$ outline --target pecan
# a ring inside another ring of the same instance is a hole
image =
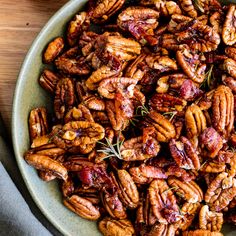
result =
[[[236,75],[235,71],[236,67],[236,61],[230,58],[229,58],[225,60],[223,64],[223,67],[225,71],[235,79],[236,79]]]
[[[119,235],[131,236],[134,235],[134,231],[135,232],[132,224],[129,220],[125,219],[117,220],[110,217],[106,217],[99,222],[98,227],[104,236]]]
[[[203,193],[201,189],[194,181],[184,182],[175,177],[169,177],[168,180],[168,185],[172,187],[174,192],[179,196],[187,201],[191,203],[201,202],[203,199]]]
[[[146,118],[145,123],[144,123],[147,127],[152,126],[155,128],[156,139],[160,142],[168,142],[168,141],[176,136],[176,133],[174,125],[167,119],[162,115],[154,111],[150,111],[147,117]]]
[[[158,219],[159,222],[164,224],[168,223],[172,223],[177,221],[180,219],[180,215],[176,201],[176,199],[172,191],[168,186],[165,180],[153,180],[150,185],[148,189],[148,191],[150,198],[150,203],[154,214]]]
[[[180,5],[181,7],[190,17],[195,18],[197,17],[197,11],[195,9],[193,4],[194,4],[192,0],[180,0]]]
[[[100,201],[99,194],[97,189],[92,187],[91,188],[83,187],[84,186],[77,188],[73,191],[76,193],[76,194],[91,202],[92,204],[97,205],[101,202]]]
[[[40,107],[42,108],[36,108],[32,110],[31,110],[29,118],[29,130],[31,142],[36,138],[43,136],[47,134],[49,130],[47,118],[47,113],[46,108]]]
[[[206,65],[199,61],[198,55],[194,54],[196,55],[191,54],[187,49],[185,49],[181,51],[180,50],[176,52],[176,57],[179,64],[182,68],[186,75],[192,80],[197,83],[201,83],[203,82],[205,77],[205,73]]]
[[[236,92],[236,79],[230,76],[228,76],[224,74],[223,76],[222,74],[222,82],[232,90],[233,94],[235,94]]]
[[[136,39],[140,41],[144,40],[148,41],[151,45],[156,44],[157,44],[157,40],[151,36],[155,35],[154,34],[153,30],[158,26],[158,22],[159,14],[158,12],[152,9],[143,7],[129,7],[122,11],[119,15],[117,21],[118,26],[122,29],[130,32]]]
[[[236,27],[235,22],[235,5],[230,5],[230,8],[229,6],[225,21],[224,22],[222,33],[222,38],[225,44],[227,45],[231,45],[235,44],[236,40],[236,36],[235,27]]]
[[[119,78],[113,78],[115,77],[111,78],[110,78],[102,80],[99,85],[98,90],[99,94],[104,97],[109,99],[113,99],[116,97],[116,93],[118,92],[122,92],[123,93],[129,97],[133,97],[134,92],[134,88],[138,81],[137,80],[123,77]]]
[[[200,169],[200,171],[208,173],[220,173],[225,171],[226,167],[225,163],[219,163],[211,162],[207,162],[203,164],[202,165]]]
[[[83,198],[76,195],[72,195],[71,197],[64,199],[63,204],[67,207],[72,211],[81,217],[85,219],[92,220],[96,220],[100,217],[100,213],[97,207],[93,206],[93,204],[89,201]]]
[[[91,7],[90,12],[92,21],[95,23],[101,23],[108,20],[111,16],[115,14],[123,5],[125,1],[126,0],[100,0],[98,1],[90,1],[95,5],[89,6]]]
[[[233,177],[228,177],[228,175],[226,172],[222,172],[211,182],[205,194],[205,200],[208,205],[209,205],[211,210],[219,212],[220,211],[229,205],[230,201],[236,196],[236,179],[232,178]]]
[[[56,86],[58,82],[60,79],[55,73],[47,69],[44,69],[44,70],[39,79],[39,83],[44,89],[52,94],[54,94],[56,89]]]
[[[233,128],[234,118],[234,99],[231,89],[226,86],[220,85],[216,90],[213,97],[213,116],[212,114],[213,126],[217,132],[224,135],[224,137],[228,137]]]
[[[131,161],[144,160],[148,159],[157,155],[160,149],[160,146],[158,142],[153,138],[152,137],[153,153],[149,154],[145,152],[144,147],[143,138],[142,136],[138,136],[140,137],[133,138],[129,140],[126,140],[121,147],[120,152],[121,152],[121,156],[124,161]]]
[[[75,103],[75,96],[74,85],[72,80],[68,78],[62,78],[58,83],[56,87],[54,103],[54,108],[56,116],[59,119],[63,119],[64,116],[67,111],[72,108]]]
[[[211,109],[212,103],[212,102],[215,90],[212,90],[206,93],[196,101],[196,103],[200,108],[200,109],[204,111],[209,109],[210,107]]]
[[[94,110],[101,111],[105,110],[105,101],[98,96],[94,95],[89,95],[91,96],[85,96],[83,99],[83,101],[84,105],[88,107],[89,109]]]
[[[93,111],[92,114],[93,118],[95,122],[100,124],[104,126],[107,126],[109,123],[109,119],[106,113],[102,111]]]
[[[200,167],[200,163],[199,158],[197,154],[190,141],[186,138],[182,136],[179,141],[172,139],[169,144],[170,151],[172,156],[176,162],[179,167],[186,169],[197,169],[197,171]]]
[[[55,176],[54,173],[48,171],[38,170],[38,175],[43,181],[48,182],[53,180],[57,178],[56,174]]]
[[[71,21],[70,22],[67,29],[67,40],[70,46],[74,46],[78,40],[79,36],[84,32],[82,31],[87,31],[90,25],[90,21],[87,13],[85,12],[80,12],[79,14],[75,15],[74,19]]]
[[[71,121],[83,121],[94,122],[94,120],[91,114],[89,109],[85,106],[81,104],[77,106],[79,107],[78,108],[74,107],[67,112],[64,118],[64,122],[67,123]]]
[[[52,173],[59,178],[66,180],[68,176],[68,173],[66,168],[59,162],[53,159],[46,155],[38,154],[26,154],[24,157],[27,163],[37,169],[45,171],[48,171]]]
[[[225,54],[230,58],[234,60],[236,60],[236,47],[232,46],[229,46],[225,48]]]
[[[183,236],[223,236],[223,234],[219,232],[212,232],[208,230],[198,229],[197,230],[191,231],[185,231],[183,232]]]
[[[205,205],[203,205],[199,213],[199,228],[205,230],[216,231],[220,232],[223,224],[223,214],[221,213],[210,211],[209,210],[209,206]]]
[[[150,183],[153,179],[166,179],[167,177],[167,175],[162,168],[147,165],[143,164],[138,167],[133,167],[129,169],[129,173],[130,173],[135,183],[142,184],[146,184]]]
[[[64,181],[63,182],[61,187],[62,191],[64,197],[69,197],[74,193],[75,189],[74,183],[71,177],[70,176]]]
[[[187,108],[185,115],[185,122],[186,126],[187,134],[190,139],[196,136],[198,136],[203,132],[206,127],[206,119],[203,113],[200,108],[195,104],[193,104]]]
[[[175,236],[176,230],[175,226],[172,224],[167,224],[159,223],[155,225],[154,225],[151,230],[148,234],[148,236]]]
[[[205,149],[206,153],[205,155],[208,157],[215,158],[218,153],[223,146],[223,141],[221,137],[216,131],[214,128],[210,127],[206,129],[205,129],[201,135],[200,138],[200,144],[202,149],[206,148]],[[204,168],[205,170],[205,167]]]
[[[85,121],[71,121],[73,122],[69,122],[59,129],[53,129],[52,134],[52,141],[59,147],[70,150],[70,148],[77,147],[82,149],[88,145],[92,145],[96,143],[98,141],[104,138],[105,131],[103,127],[97,123]]]
[[[43,62],[48,64],[49,63],[53,62],[57,56],[61,53],[64,47],[64,41],[62,37],[57,37],[59,38],[55,38],[53,41],[49,43],[43,55]]]
[[[223,16],[221,12],[215,12],[209,17],[209,21],[214,30],[218,33],[221,34],[222,32],[223,25],[222,24]]]
[[[117,170],[117,177],[116,179],[114,174],[113,177],[113,178],[118,188],[118,191],[119,197],[123,204],[128,208],[133,209],[137,207],[139,202],[139,193],[135,184],[132,178],[129,173],[125,170]]]

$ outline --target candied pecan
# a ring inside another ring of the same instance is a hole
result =
[[[210,183],[207,190],[205,194],[205,200],[208,205],[209,205],[211,210],[219,212],[220,211],[229,205],[230,201],[236,196],[236,180],[231,177],[228,178],[228,174],[226,172],[222,172]],[[230,181],[229,183],[227,182]]]
[[[149,127],[152,126],[155,128],[156,132],[155,131],[156,137],[156,139],[160,142],[168,142],[168,141],[176,136],[176,133],[174,125],[167,119],[162,115],[154,111],[150,111],[145,120],[145,126]]]
[[[95,23],[101,23],[108,20],[111,16],[115,14],[123,5],[125,1],[126,0],[101,0],[97,1],[91,1],[92,3],[89,13],[91,16],[92,21]]]
[[[229,176],[235,177],[236,173],[236,155],[235,153],[231,154],[233,155],[230,159],[228,163],[228,167],[227,172]]]
[[[75,189],[74,183],[71,177],[69,176],[66,180],[62,182],[62,184],[61,189],[64,197],[69,197],[74,193]]]
[[[74,107],[67,112],[64,118],[64,122],[67,123],[71,121],[83,121],[94,122],[94,120],[91,114],[89,109],[85,106],[81,104],[79,104],[77,108],[75,107]]]
[[[157,179],[159,180],[153,180],[150,185],[148,189],[148,191],[150,198],[150,203],[154,214],[158,219],[159,222],[164,224],[168,223],[172,223],[177,221],[180,219],[180,215],[177,203],[176,204],[176,199],[172,191],[167,184],[165,180],[161,180]]]
[[[205,230],[216,231],[220,232],[223,224],[223,215],[222,213],[214,212],[209,210],[209,206],[207,205],[203,205],[199,213],[199,228]]]
[[[54,173],[47,171],[38,170],[38,175],[43,181],[48,182],[53,180],[57,178],[56,174],[55,176]]]
[[[110,99],[115,99],[116,95],[117,92],[121,92],[128,96],[129,97],[133,97],[134,92],[134,88],[138,81],[134,79],[122,77],[120,78],[115,77],[111,78],[110,78],[102,80],[99,85],[98,90],[99,94],[104,97]]]
[[[208,230],[198,229],[197,230],[191,231],[185,231],[183,232],[183,236],[223,236],[223,234],[219,232],[212,232]]]
[[[133,138],[125,141],[121,147],[120,152],[121,152],[121,156],[124,161],[131,161],[144,160],[148,159],[157,155],[160,149],[160,146],[158,142],[153,138],[152,139],[153,153],[151,154],[146,153],[144,149],[143,137],[142,136],[138,136],[140,137]]]
[[[236,47],[232,46],[229,46],[225,48],[225,54],[230,58],[234,60],[236,60]]]
[[[150,8],[140,7],[129,7],[120,13],[117,19],[117,23],[120,28],[124,30],[129,31],[136,39],[140,41],[144,40],[148,41],[151,45],[153,44],[157,44],[157,40],[151,36],[155,35],[154,34],[153,30],[158,26],[158,22],[159,14],[158,12]]]
[[[130,173],[135,183],[142,184],[146,184],[150,183],[153,179],[166,179],[167,177],[167,173],[165,173],[163,169],[158,167],[146,165],[147,164],[143,164],[137,167],[132,167],[129,169],[129,173]]]
[[[66,168],[58,161],[54,160],[48,156],[47,155],[37,154],[32,154],[26,153],[26,155],[24,157],[27,163],[37,169],[45,171],[48,171],[52,173],[59,178],[66,180],[68,176],[68,173]]]
[[[197,83],[201,83],[203,82],[205,77],[205,73],[206,65],[200,62],[198,58],[198,55],[194,54],[196,55],[191,54],[187,49],[182,50],[184,51],[177,51],[176,56],[177,60],[179,64],[182,68],[186,75],[192,80]]]
[[[220,173],[225,171],[226,167],[225,163],[208,162],[207,162],[203,163],[200,169],[200,171],[208,173]]]
[[[172,156],[176,162],[179,167],[186,169],[197,169],[197,171],[200,167],[200,163],[199,158],[196,152],[196,151],[190,141],[186,138],[182,136],[178,142],[178,140],[172,139],[169,144],[170,151]]]
[[[98,225],[99,230],[101,231],[104,236],[119,235],[131,236],[134,235],[134,231],[135,233],[132,223],[127,219],[122,219],[120,220],[114,219],[110,217],[106,217],[100,221]]]
[[[175,236],[176,230],[175,226],[172,224],[168,224],[158,223],[153,226],[151,230],[148,234],[148,236]]]
[[[194,7],[194,4],[192,0],[180,0],[180,5],[181,7],[190,17],[195,18],[197,17],[197,12]]]
[[[70,148],[77,147],[82,149],[88,145],[92,145],[96,143],[99,139],[100,140],[104,138],[105,131],[103,127],[97,123],[85,121],[73,121],[66,124],[61,128],[57,129],[53,129],[52,134],[52,141],[59,147],[70,150]]]
[[[100,213],[98,208],[94,206],[91,202],[86,199],[83,198],[76,195],[72,195],[71,197],[64,199],[63,204],[67,207],[72,211],[80,216],[85,219],[92,220],[96,220],[100,217]]]
[[[57,84],[55,93],[54,106],[54,110],[57,118],[59,119],[63,119],[64,116],[67,111],[72,108],[75,103],[75,94],[73,81],[69,78],[62,78]]]
[[[200,108],[200,109],[204,111],[209,109],[210,107],[211,109],[213,97],[215,90],[212,90],[204,94],[203,95],[203,96],[199,98],[196,102],[196,103]]]
[[[234,94],[236,93],[236,79],[230,76],[228,76],[224,74],[223,76],[222,74],[222,82],[231,89]]]
[[[39,83],[44,89],[52,94],[54,94],[56,89],[56,86],[58,82],[60,79],[55,73],[47,69],[44,69],[44,70],[39,79]]]
[[[49,63],[53,62],[57,56],[61,53],[64,47],[64,41],[62,37],[57,37],[59,38],[55,38],[53,41],[49,43],[43,55],[43,62],[48,64]]]
[[[93,111],[92,114],[93,118],[95,122],[100,124],[104,126],[107,126],[109,123],[109,119],[106,113],[102,111]]]
[[[74,190],[75,194],[76,194],[91,202],[92,204],[97,205],[101,202],[100,201],[99,194],[97,189],[92,187],[91,188],[87,188],[87,185],[86,187],[82,186],[83,187],[79,187]]]
[[[203,113],[200,108],[195,104],[193,104],[187,108],[185,115],[185,121],[187,134],[190,139],[196,136],[198,136],[203,132],[206,127],[206,119]]]
[[[46,108],[42,107],[40,108],[36,108],[30,111],[29,120],[29,130],[31,142],[36,138],[39,137],[43,136],[47,134],[48,134],[49,129],[48,125],[47,114]]]
[[[78,40],[79,36],[84,32],[82,31],[87,31],[90,25],[90,20],[87,13],[85,12],[80,12],[80,13],[75,15],[74,19],[70,21],[70,22],[67,29],[67,40],[70,46],[74,46]]]
[[[215,158],[218,153],[223,146],[223,141],[221,137],[214,128],[210,127],[204,130],[200,137],[200,143],[201,147],[206,149],[206,156],[208,157]]]
[[[113,70],[109,67],[104,65],[97,70],[93,72],[91,76],[87,79],[86,84],[87,87],[91,90],[96,90],[100,82],[104,79],[109,78],[113,76],[117,76],[119,73],[119,71]]]
[[[169,177],[167,181],[169,186],[171,186],[173,189],[173,193],[174,191],[177,195],[191,203],[201,202],[203,199],[203,193],[201,189],[194,181],[184,182],[175,177]]]
[[[118,190],[118,194],[120,199],[124,205],[128,208],[133,209],[137,207],[139,202],[139,193],[135,184],[130,174],[125,170],[117,170],[117,179],[114,174],[112,175],[113,179],[117,186]]]
[[[236,67],[236,61],[230,58],[229,58],[225,60],[223,64],[223,67],[225,71],[235,79],[236,79],[236,75],[235,71]]]
[[[222,38],[225,44],[227,45],[231,45],[235,44],[236,40],[235,23],[235,5],[230,5],[230,8],[229,6],[225,21],[224,22],[222,33]]]
[[[224,135],[224,137],[228,137],[233,128],[234,118],[234,98],[231,90],[228,86],[220,85],[216,90],[213,96],[213,102],[212,107],[213,111],[212,120],[213,127],[215,128],[217,132]]]

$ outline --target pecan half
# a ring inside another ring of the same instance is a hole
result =
[[[223,64],[223,67],[225,71],[235,79],[236,79],[236,71],[235,73],[236,65],[236,61],[230,58],[229,58],[225,60]]]
[[[195,18],[197,17],[197,12],[195,8],[194,9],[193,1],[191,0],[180,0],[180,5],[182,8],[190,17]]]
[[[159,223],[155,225],[154,225],[151,230],[148,234],[148,236],[175,236],[176,230],[175,226],[172,224],[167,224]]]
[[[191,231],[185,231],[183,232],[183,236],[223,236],[223,234],[219,232],[212,232],[208,230],[198,229],[197,230]]]

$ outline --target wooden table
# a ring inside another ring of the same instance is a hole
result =
[[[67,0],[30,0],[12,1],[0,0],[0,112],[9,132],[10,133],[12,105],[12,100],[17,78],[21,65],[28,50],[32,42],[40,30],[48,20],[61,6],[67,2]]]

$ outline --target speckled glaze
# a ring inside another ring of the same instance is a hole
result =
[[[42,53],[47,43],[55,37],[64,33],[64,30],[67,23],[73,16],[77,12],[82,8],[86,1],[87,0],[71,0],[58,11],[48,22],[38,35],[31,47],[26,57],[19,75],[17,83],[14,97],[12,117],[12,133],[14,149],[18,165],[27,186],[34,200],[42,212],[63,235],[97,236],[101,235],[97,229],[96,223],[85,220],[79,217],[67,209],[62,203],[61,195],[56,180],[49,183],[43,182],[38,176],[36,171],[24,161],[23,156],[24,152],[29,148],[28,122],[28,116],[31,109],[40,106],[45,106],[50,110],[52,102],[50,97],[48,95],[38,84],[38,79],[43,67],[42,60]],[[223,231],[225,235],[230,236],[236,235],[236,229],[226,225]]]

